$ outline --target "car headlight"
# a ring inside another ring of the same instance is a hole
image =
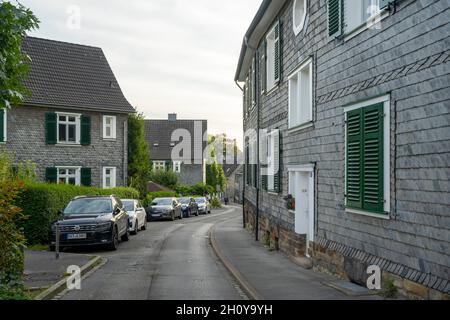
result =
[[[105,223],[101,223],[97,224],[96,229],[96,231],[106,231],[110,230],[112,225],[111,222],[107,222]]]

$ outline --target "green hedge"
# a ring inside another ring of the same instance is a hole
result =
[[[206,194],[210,194],[214,192],[214,189],[210,186],[203,183],[198,183],[198,184],[190,186],[191,185],[178,185],[175,189],[178,193],[184,196],[188,196],[192,195],[197,196],[205,196]]]
[[[39,183],[33,182],[27,182],[25,186],[25,190],[20,194],[17,206],[23,209],[26,219],[18,222],[19,227],[23,227],[28,245],[47,243],[48,237],[48,230],[51,223],[57,219],[58,215],[58,211],[63,209],[76,196],[88,195],[92,196],[97,195],[109,195],[113,194],[121,198],[129,198],[138,199],[139,195],[138,191],[132,188],[120,187],[108,190],[91,187]]]
[[[145,206],[143,207],[148,207],[154,199],[159,198],[164,198],[177,197],[179,196],[178,193],[174,192],[158,191],[156,192],[149,192],[146,197],[143,204]]]

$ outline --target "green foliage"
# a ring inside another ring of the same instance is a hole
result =
[[[14,204],[23,188],[23,182],[13,175],[11,163],[9,155],[4,152],[0,154],[0,299],[19,299],[23,298],[23,292],[22,275],[24,267],[24,256],[22,251],[25,246],[25,239],[17,227],[15,222],[19,220],[23,217],[21,209]]]
[[[148,144],[145,139],[144,118],[142,114],[135,113],[137,114],[130,114],[128,118],[128,166],[129,186],[133,187],[139,191],[142,198],[145,197],[147,189],[147,185],[149,178],[149,174],[151,167],[150,165],[149,148]]]
[[[28,161],[21,162],[17,167],[15,174],[20,180],[32,181],[36,181],[37,179],[36,169],[37,165],[30,160],[26,160]]]
[[[198,184],[192,186],[186,185],[178,185],[175,189],[180,195],[185,196],[205,196],[205,195],[214,193],[214,189],[210,186],[206,184],[202,183],[198,183]]]
[[[7,1],[0,3],[0,97],[0,108],[9,108],[13,105],[21,104],[25,95],[29,93],[22,82],[28,73],[30,58],[21,52],[21,47],[22,39],[26,36],[26,32],[38,28],[39,20],[35,17],[31,11],[20,4],[14,5]]]
[[[143,202],[143,206],[146,207],[148,207],[154,199],[159,198],[164,198],[177,197],[179,196],[178,193],[174,192],[159,191],[157,192],[152,192],[148,193]]]
[[[222,192],[225,190],[227,181],[225,175],[223,168],[223,166],[214,162],[214,163],[206,166],[206,183],[214,189],[214,192],[218,191],[217,188]]]
[[[178,174],[172,171],[157,170],[155,171],[151,171],[149,175],[149,181],[153,182],[174,190],[177,186],[179,181],[179,177]]]
[[[393,279],[389,278],[385,281],[384,286],[382,293],[383,296],[388,299],[392,299],[397,297],[398,291],[397,287],[395,286],[395,282]]]
[[[28,244],[39,244],[46,243],[48,230],[52,222],[58,219],[58,211],[63,209],[74,197],[84,195],[109,195],[113,194],[121,198],[130,198],[139,199],[139,192],[132,188],[119,187],[112,189],[102,189],[91,187],[39,183],[35,182],[26,182],[24,190],[20,194],[17,205],[21,207],[26,218],[18,222],[19,227],[23,227]]]
[[[211,207],[215,209],[222,208],[222,204],[220,199],[217,197],[213,197],[210,202],[211,203]]]

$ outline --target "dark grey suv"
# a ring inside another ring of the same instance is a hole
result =
[[[54,250],[56,243],[56,229],[58,223],[60,232],[60,248],[80,246],[105,245],[109,246],[112,250],[116,250],[120,240],[125,241],[129,241],[129,217],[120,199],[115,196],[101,196],[89,197],[77,197],[73,199],[61,213],[60,220],[53,223],[49,232],[50,249]]]

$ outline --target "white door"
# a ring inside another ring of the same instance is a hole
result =
[[[314,168],[301,166],[301,167],[290,168],[289,178],[290,176],[290,192],[295,199],[295,232],[298,234],[305,234],[307,237],[307,247],[309,246],[309,242],[314,240]]]

